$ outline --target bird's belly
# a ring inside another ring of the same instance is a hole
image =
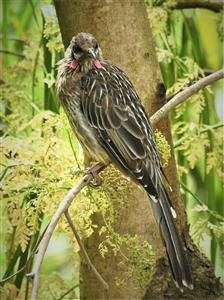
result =
[[[72,128],[79,141],[83,147],[83,148],[89,152],[87,154],[93,162],[102,162],[106,164],[108,164],[110,160],[107,154],[97,140],[96,135],[96,130],[88,124],[88,122],[85,118],[85,117],[81,111],[78,103],[73,103],[73,105],[69,105],[67,101],[67,103],[62,103],[65,111],[67,115]],[[74,101],[74,97],[70,102]]]

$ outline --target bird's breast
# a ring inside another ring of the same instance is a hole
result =
[[[109,159],[105,151],[97,141],[97,134],[96,129],[91,126],[88,122],[83,113],[81,107],[81,91],[80,80],[77,80],[77,78],[70,77],[68,78],[65,77],[60,83],[60,88],[58,88],[58,95],[61,103],[68,118],[72,128],[75,134],[85,150],[87,150],[89,155],[93,161],[108,163]]]

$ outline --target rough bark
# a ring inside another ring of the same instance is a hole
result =
[[[94,34],[99,41],[105,57],[111,60],[125,71],[134,84],[138,93],[144,104],[149,115],[164,103],[164,93],[159,66],[157,61],[145,8],[143,1],[128,1],[118,0],[114,1],[100,0],[91,1],[61,0],[55,0],[55,5],[64,44],[66,48],[72,36],[82,31]],[[128,194],[129,200],[128,206],[119,210],[119,216],[115,228],[120,233],[137,234],[142,241],[147,240],[152,244],[157,256],[158,262],[157,271],[149,287],[146,298],[161,299],[166,295],[170,295],[173,299],[180,296],[171,279],[170,272],[164,259],[165,253],[155,222],[150,209],[149,202],[144,192],[133,185],[133,190]],[[122,278],[126,269],[126,265],[120,265],[117,258],[111,252],[104,259],[99,255],[98,246],[102,239],[97,230],[85,243],[89,256],[110,287],[109,299],[142,299],[145,293],[145,288],[139,288],[134,280],[129,280],[127,286],[122,288],[116,286],[115,277]],[[178,226],[182,235],[189,241],[184,208],[180,196],[175,161],[173,157],[167,171],[167,175],[174,191],[171,196],[179,217]],[[81,264],[81,299],[104,299],[104,294],[102,289],[93,274],[87,269],[86,264]],[[200,289],[206,289],[207,283],[201,287],[201,276],[205,273],[211,277],[210,284],[211,289],[214,293],[217,286],[213,272],[208,262],[204,264],[199,257],[192,269],[197,270],[199,265],[202,272],[196,275],[196,290],[200,293]],[[165,119],[159,127],[167,137],[168,141],[172,144],[169,120]],[[190,252],[193,257],[193,264],[197,256],[190,241],[189,244]],[[100,226],[102,222],[101,216],[95,215],[94,222]]]

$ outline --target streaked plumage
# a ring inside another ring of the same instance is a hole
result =
[[[58,95],[73,128],[79,140],[95,160],[106,164],[111,161],[136,182],[143,186],[149,196],[154,215],[160,229],[161,235],[165,245],[174,280],[181,290],[184,285],[192,289],[192,283],[189,266],[183,244],[179,237],[174,223],[170,201],[164,186],[164,178],[159,155],[150,123],[143,106],[132,84],[121,69],[103,59],[96,40],[91,34],[81,33],[73,38],[64,58],[59,63],[57,85]]]

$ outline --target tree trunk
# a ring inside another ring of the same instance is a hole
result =
[[[118,0],[114,1],[102,0],[89,1],[61,0],[55,0],[55,5],[64,44],[67,48],[71,38],[79,32],[90,32],[96,37],[100,44],[104,56],[124,70],[134,85],[145,107],[148,114],[164,104],[165,94],[163,89],[161,75],[154,48],[148,20],[143,1],[128,1]],[[165,257],[165,252],[153,217],[150,208],[149,201],[144,191],[132,184],[132,188],[125,191],[128,196],[128,205],[119,209],[115,227],[116,231],[120,234],[128,233],[133,236],[137,234],[141,241],[148,241],[156,252],[157,262],[157,268],[147,292],[145,287],[141,287],[135,278],[126,278],[126,286],[118,287],[116,283],[117,278],[121,280],[126,277],[127,265],[121,263],[120,257],[113,255],[112,250],[103,259],[99,252],[98,246],[105,237],[98,234],[98,229],[85,243],[87,251],[93,263],[109,285],[109,299],[142,299],[145,294],[145,299],[162,299],[165,295],[174,299],[178,299],[182,296],[173,283]],[[191,258],[195,288],[194,291],[185,291],[190,298],[200,294],[200,298],[211,295],[220,295],[220,287],[208,262],[193,246],[189,238],[183,202],[181,200],[175,161],[173,156],[166,170],[169,181],[173,189],[172,198],[178,217],[178,228],[181,234],[186,240]],[[105,294],[96,278],[88,269],[85,263],[81,263],[81,299],[104,299]],[[160,123],[159,127],[172,146],[172,141],[169,120],[165,119]],[[101,215],[96,215],[93,220],[100,227],[103,221]]]

